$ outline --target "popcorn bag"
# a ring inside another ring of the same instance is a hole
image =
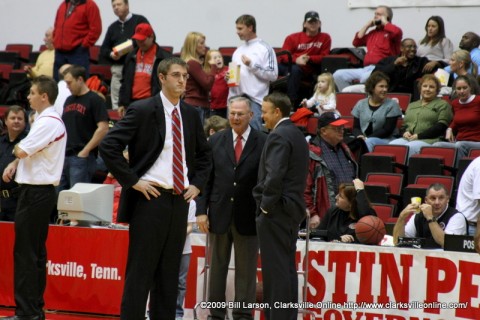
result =
[[[240,65],[239,65],[234,62],[230,62],[229,65],[229,76],[228,81],[227,83],[229,87],[235,87],[239,85],[240,81]]]
[[[114,47],[112,51],[113,51],[116,56],[122,56],[132,51],[133,47],[133,41],[130,39]]]

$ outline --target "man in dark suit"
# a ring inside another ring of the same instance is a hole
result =
[[[210,276],[209,281],[209,302],[225,302],[226,281],[231,253],[232,243],[235,249],[235,302],[240,302],[239,306],[233,308],[233,319],[252,319],[252,309],[243,307],[247,303],[254,304],[256,297],[256,279],[258,244],[255,218],[256,204],[251,191],[256,185],[260,158],[267,135],[250,127],[249,123],[253,116],[250,100],[244,97],[237,97],[230,100],[228,117],[231,129],[224,130],[210,137],[209,142],[212,148],[213,158],[213,170],[207,188],[197,203],[197,224],[202,232],[210,232],[210,246],[212,251]],[[225,319],[226,308],[210,309],[211,319]]]
[[[299,225],[306,215],[306,209],[303,194],[305,187],[308,168],[308,148],[307,143],[299,129],[295,127],[288,117],[291,109],[291,104],[288,96],[280,93],[273,93],[263,98],[262,109],[262,115],[266,128],[271,130],[264,147],[260,162],[257,186],[253,190],[253,194],[258,206],[256,223],[261,255],[263,283],[263,302],[268,303],[270,308],[264,308],[266,319],[281,320],[297,320],[298,308],[280,308],[274,304],[283,303],[298,303],[298,281],[295,262],[296,247]]]
[[[123,119],[118,122],[101,143],[100,152],[109,170],[117,179],[123,187],[119,206],[118,221],[130,223],[129,234],[129,247],[124,290],[121,308],[121,320],[144,319],[148,293],[150,292],[150,319],[170,320],[175,318],[179,266],[186,235],[189,202],[197,196],[206,184],[211,168],[211,152],[205,137],[198,113],[179,99],[184,92],[188,75],[186,62],[179,58],[174,57],[163,60],[159,65],[157,72],[163,90],[153,97],[134,103]],[[129,153],[129,162],[121,155],[127,145]]]

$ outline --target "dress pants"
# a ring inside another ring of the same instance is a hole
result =
[[[14,295],[16,306],[16,316],[42,316],[43,312],[44,302],[43,296],[46,285],[46,264],[47,258],[46,243],[48,232],[50,214],[56,203],[56,195],[54,185],[27,185],[25,184],[20,186],[20,191],[15,219],[14,269]]]
[[[210,233],[211,263],[209,282],[209,302],[225,302],[226,283],[232,247],[232,243],[234,247],[235,271],[235,294],[234,301],[242,303],[254,303],[256,299],[256,280],[258,249],[258,241],[256,235],[242,235],[238,233],[234,224],[232,223],[228,231],[224,234],[216,234]],[[234,308],[232,314],[234,320],[247,319],[253,319],[252,314],[252,309],[242,308]],[[226,311],[225,307],[224,308],[210,309],[211,319],[225,319]]]
[[[122,299],[120,320],[131,320],[144,319],[147,300],[150,291],[150,320],[175,320],[180,262],[186,237],[187,221],[189,204],[184,200],[183,195],[175,195],[161,190],[161,195],[156,198],[146,199],[142,193],[135,194],[138,198],[130,223],[129,234],[129,244],[124,291]]]
[[[298,225],[279,204],[273,210],[267,214],[261,213],[257,218],[257,232],[259,239],[260,251],[262,267],[263,287],[263,303],[269,303],[270,309],[264,309],[266,319],[273,320],[297,320],[298,309],[294,308],[275,308],[273,303],[278,302],[288,303],[291,302],[298,303],[298,276],[295,263],[296,248],[296,244],[298,236]]]

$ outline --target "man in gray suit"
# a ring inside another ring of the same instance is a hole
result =
[[[197,199],[197,223],[201,232],[210,232],[210,245],[212,252],[208,300],[212,302],[225,302],[226,281],[233,243],[235,250],[235,302],[240,302],[233,307],[233,320],[253,319],[251,308],[245,308],[245,303],[255,303],[258,244],[255,218],[256,204],[251,191],[256,185],[260,158],[267,136],[263,133],[248,126],[253,116],[250,100],[244,97],[238,97],[230,99],[228,117],[231,128],[219,132],[210,137],[209,141],[213,155],[213,169],[205,191],[202,196]],[[209,309],[211,314],[210,319],[225,319],[226,308]]]
[[[268,303],[270,308],[264,308],[266,319],[281,320],[297,320],[298,308],[278,308],[274,303],[298,303],[298,279],[295,265],[296,243],[298,235],[299,224],[306,217],[306,209],[303,194],[305,187],[308,168],[308,146],[300,130],[293,125],[289,118],[291,104],[288,96],[280,93],[273,93],[263,98],[262,109],[262,115],[266,128],[271,130],[264,147],[260,162],[257,186],[253,189],[253,194],[258,206],[256,223],[261,255],[263,282],[263,302]]]

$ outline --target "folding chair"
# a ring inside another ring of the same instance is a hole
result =
[[[456,171],[455,167],[456,159],[456,148],[452,147],[445,147],[425,146],[420,149],[420,154],[412,155],[409,160],[408,183],[413,183],[418,175],[448,175],[453,176]]]
[[[24,62],[29,62],[30,60],[30,54],[32,51],[33,46],[30,44],[7,44],[5,50],[11,52],[15,52],[19,54],[20,59]]]
[[[393,99],[391,100],[396,100],[400,107],[403,113],[405,113],[409,104],[410,104],[411,98],[411,94],[407,93],[389,93],[388,92],[387,97]]]
[[[351,116],[351,112],[353,108],[358,101],[367,97],[367,95],[363,93],[338,92],[340,93],[336,93],[336,107],[342,116]]]
[[[376,203],[390,204],[396,206],[402,200],[401,195],[403,184],[404,177],[403,174],[393,173],[369,173],[366,178],[365,183],[364,181],[365,191],[370,201]]]
[[[409,147],[404,145],[375,145],[373,151],[363,155],[361,159],[361,171],[360,177],[364,181],[368,173],[380,172],[387,173],[401,173],[406,174]]]
[[[375,211],[377,215],[385,224],[394,223],[396,222],[397,218],[394,217],[395,210],[395,206],[391,204],[375,203],[371,203],[372,207]]]

